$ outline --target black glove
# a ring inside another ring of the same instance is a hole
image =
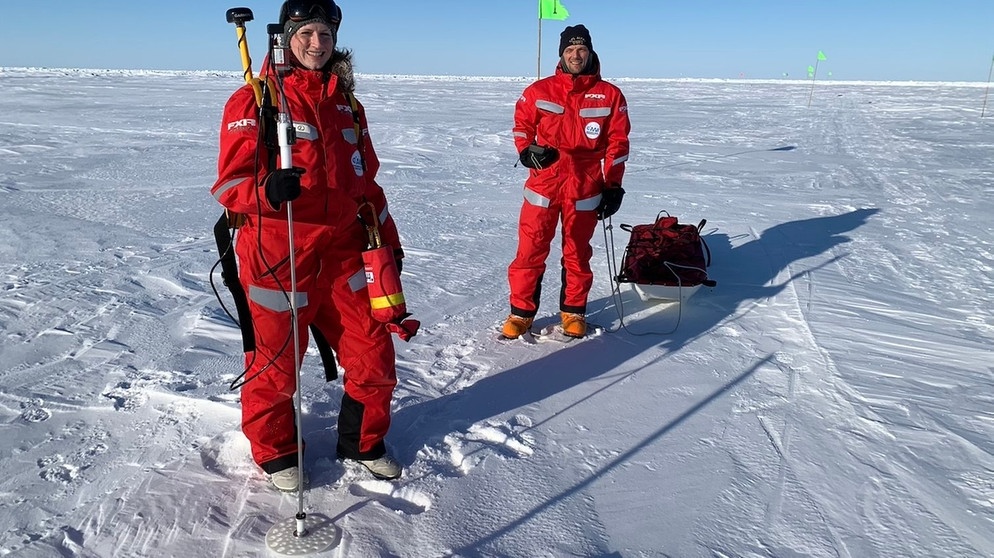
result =
[[[519,160],[526,167],[534,169],[542,169],[548,167],[557,161],[559,157],[559,152],[555,148],[548,146],[541,146],[533,143],[519,153]]]
[[[620,208],[625,191],[619,184],[613,184],[602,191],[602,198],[596,209],[598,220],[602,220],[615,214]]]
[[[298,167],[293,167],[288,169],[279,169],[271,173],[265,187],[266,197],[272,207],[279,208],[282,203],[286,201],[292,201],[299,197],[301,192],[300,177],[306,171]]]
[[[401,274],[402,272],[403,263],[403,259],[399,258],[395,260],[398,274]]]

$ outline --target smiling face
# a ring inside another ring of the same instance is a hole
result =
[[[305,25],[291,35],[290,44],[291,51],[301,66],[308,69],[317,70],[323,67],[331,58],[335,44],[334,36],[330,27],[324,23],[316,22]]]
[[[578,74],[586,68],[590,55],[590,51],[585,45],[572,45],[565,49],[562,56],[563,62],[567,70],[572,74]]]

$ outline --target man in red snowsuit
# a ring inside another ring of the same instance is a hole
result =
[[[516,103],[513,133],[520,160],[530,171],[524,189],[524,202],[520,211],[517,255],[508,268],[511,312],[502,329],[504,337],[515,339],[530,329],[538,308],[545,265],[558,222],[562,222],[562,276],[560,307],[563,333],[574,338],[586,335],[585,311],[593,276],[590,266],[592,251],[590,243],[597,221],[612,216],[620,207],[624,193],[621,184],[628,155],[630,126],[627,103],[619,88],[601,79],[599,62],[588,31],[582,24],[563,30],[559,48],[560,60],[554,75],[540,80],[527,87]]]
[[[291,290],[289,259],[294,258],[301,356],[307,348],[309,326],[327,340],[344,370],[344,394],[339,415],[337,453],[340,458],[358,460],[378,478],[398,478],[402,467],[387,454],[384,441],[390,422],[390,404],[396,381],[394,346],[387,328],[372,315],[361,253],[367,247],[367,231],[357,218],[362,203],[371,202],[374,210],[365,209],[366,220],[377,218],[383,243],[392,246],[399,265],[403,253],[395,224],[388,211],[383,191],[374,179],[380,164],[369,140],[364,109],[353,97],[354,81],[350,52],[335,49],[341,11],[332,0],[289,0],[282,5],[280,22],[284,27],[291,65],[281,84],[297,140],[292,147],[292,168],[271,168],[259,133],[260,117],[253,88],[247,84],[233,94],[223,110],[217,180],[210,191],[227,210],[247,218],[235,237],[240,281],[248,296],[256,348],[246,354],[245,382],[241,389],[242,430],[251,443],[252,457],[279,490],[296,491],[299,481],[294,404],[295,364],[289,297]],[[290,256],[287,203],[292,201],[294,254]]]

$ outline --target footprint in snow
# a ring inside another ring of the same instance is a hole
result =
[[[37,399],[21,404],[22,410],[20,417],[25,421],[31,423],[36,423],[43,422],[52,417],[52,412],[42,406],[44,401]]]
[[[62,455],[54,455],[39,460],[38,465],[41,470],[40,477],[45,480],[54,483],[68,485],[74,482],[79,475],[80,469],[71,463],[67,463]]]
[[[388,481],[372,480],[361,480],[352,484],[350,490],[354,495],[372,498],[381,504],[395,511],[411,515],[419,514],[429,510],[433,502],[431,496],[419,490],[409,486],[398,486]]]
[[[532,437],[524,431],[531,427],[531,420],[523,415],[518,415],[508,422],[489,421],[472,425],[466,433],[449,433],[444,440],[448,448],[449,461],[461,475],[466,475],[486,457],[488,450],[496,449],[499,454],[516,458],[528,457],[534,453]]]

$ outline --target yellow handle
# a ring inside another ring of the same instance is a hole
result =
[[[253,77],[252,64],[247,41],[246,33],[246,29],[244,25],[236,25],[236,32],[243,70],[243,76],[246,82],[252,86],[255,94],[257,106],[263,106],[263,87],[265,80]],[[269,86],[270,99],[275,106],[277,100],[275,89]]]

